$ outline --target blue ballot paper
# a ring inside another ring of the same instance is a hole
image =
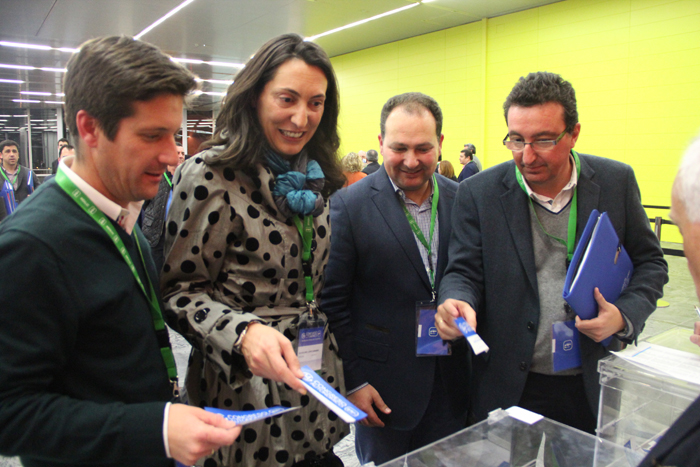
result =
[[[465,337],[472,348],[474,355],[477,355],[484,352],[488,352],[489,348],[481,338],[475,331],[466,321],[464,318],[460,317],[454,320],[455,323],[460,331]]]
[[[614,303],[629,283],[633,272],[633,264],[626,251],[619,240],[607,213],[600,214],[597,210],[593,210],[574,253],[571,264],[568,269],[563,292],[563,298],[581,319],[592,319],[598,315],[598,306],[594,296],[594,288],[598,288],[608,302]],[[602,344],[607,345],[610,339],[606,339]]]
[[[275,406],[270,408],[248,411],[234,411],[208,407],[203,408],[208,412],[220,414],[226,419],[234,422],[238,425],[244,425],[288,412],[297,410],[301,407],[287,407]]]
[[[308,366],[303,366],[301,369],[305,376],[301,379],[302,384],[322,403],[347,423],[354,423],[367,417],[367,414],[362,411],[345,398],[334,389],[322,378]]]

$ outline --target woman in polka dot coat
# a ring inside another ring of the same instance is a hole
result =
[[[329,60],[322,48],[295,35],[284,35],[267,42],[238,74],[229,89],[217,121],[217,131],[205,150],[187,161],[176,172],[166,234],[166,257],[161,283],[168,322],[188,339],[193,346],[186,383],[190,404],[236,410],[250,410],[276,406],[298,406],[302,409],[245,426],[237,442],[199,461],[202,466],[343,466],[331,449],[349,430],[347,425],[305,391],[298,378],[303,376],[293,347],[300,318],[307,316],[310,305],[306,299],[305,272],[311,275],[315,298],[321,292],[330,244],[328,196],[345,183],[336,155],[340,142],[337,134],[338,102],[337,83]],[[342,367],[333,335],[325,327],[321,376],[339,391],[345,392]],[[302,238],[292,218],[312,219],[311,259],[302,264]]]

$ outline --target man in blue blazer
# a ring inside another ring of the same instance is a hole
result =
[[[573,86],[554,73],[539,72],[520,79],[503,105],[509,132],[503,143],[513,152],[513,160],[486,170],[460,184],[455,205],[448,266],[440,288],[437,326],[443,339],[456,339],[460,334],[452,321],[461,314],[490,347],[490,351],[474,358],[473,408],[476,421],[486,418],[490,410],[518,405],[584,431],[595,432],[599,394],[598,360],[639,336],[668,279],[666,262],[641,203],[639,189],[631,167],[615,161],[573,152],[580,130]],[[608,214],[635,268],[629,284],[615,303],[610,303],[596,290],[599,313],[595,319],[581,321],[565,303],[562,294],[569,259],[593,209]],[[555,372],[558,355],[552,352],[553,329],[558,329],[575,319],[581,364]],[[614,334],[608,349],[599,343]]]
[[[356,427],[356,450],[361,463],[373,462],[378,465],[455,432],[465,426],[468,403],[468,385],[469,365],[465,342],[454,344],[450,356],[417,356],[417,335],[424,329],[417,326],[417,303],[433,300],[447,262],[447,250],[451,229],[451,214],[457,183],[434,173],[442,143],[442,113],[436,101],[421,93],[408,93],[390,98],[382,110],[379,141],[384,164],[378,171],[335,195],[331,200],[332,243],[321,304],[338,342],[340,354],[344,361],[345,381],[350,400],[370,416]],[[428,327],[435,328],[432,315]]]

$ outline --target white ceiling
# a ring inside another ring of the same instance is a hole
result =
[[[266,40],[283,33],[292,32],[307,37],[414,3],[407,0],[196,0],[141,38],[155,44],[174,57],[244,63]],[[77,47],[86,40],[97,36],[122,34],[135,35],[182,2],[182,0],[0,0],[1,27],[0,40],[58,47]],[[451,27],[555,2],[561,0],[434,0],[396,14],[317,39],[331,57]],[[58,107],[54,104],[31,104],[15,103],[20,91],[36,91],[60,93],[63,74],[49,71],[0,68],[0,79],[23,79],[23,84],[0,83],[0,109],[37,108]],[[26,65],[40,67],[64,68],[70,53],[53,50],[37,50],[0,46],[0,64]],[[186,65],[202,78],[230,79],[237,69],[217,66]],[[196,102],[197,107],[207,107],[219,101],[220,97],[201,96]],[[204,83],[203,91],[224,92],[227,85]],[[24,98],[61,101],[61,96],[31,97]]]

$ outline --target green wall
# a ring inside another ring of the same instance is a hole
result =
[[[502,103],[517,79],[530,72],[544,70],[558,73],[571,82],[576,90],[582,131],[576,147],[579,152],[590,153],[622,161],[633,166],[642,192],[643,204],[670,206],[671,185],[683,150],[700,128],[700,0],[569,0],[371,48],[332,59],[340,84],[341,102],[341,153],[378,148],[379,116],[382,105],[389,97],[403,92],[418,91],[431,95],[440,103],[444,114],[443,158],[449,160],[459,169],[458,154],[464,143],[474,143],[485,168],[512,158],[501,142],[507,131],[502,111]],[[662,241],[681,242],[676,227],[664,225]],[[669,218],[666,210],[647,210],[651,218],[657,215]]]

